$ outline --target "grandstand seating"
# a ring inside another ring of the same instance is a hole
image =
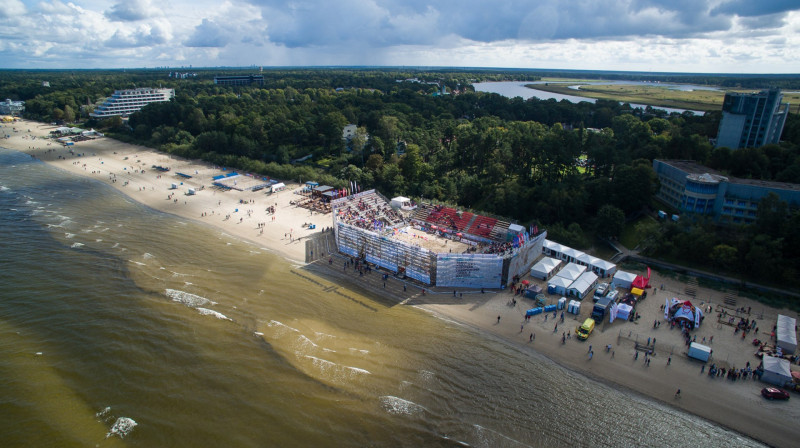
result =
[[[474,235],[484,237],[489,237],[498,220],[497,219],[483,216],[477,216],[477,218],[466,232]]]

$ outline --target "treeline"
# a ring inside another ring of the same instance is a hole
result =
[[[637,109],[613,101],[581,102],[512,98],[472,91],[469,82],[527,75],[520,73],[354,69],[325,70],[264,70],[265,86],[227,87],[213,84],[213,71],[197,71],[198,78],[182,80],[166,79],[166,72],[47,72],[47,77],[65,85],[42,93],[18,74],[0,80],[0,94],[27,100],[31,119],[57,120],[57,115],[80,107],[79,98],[100,99],[119,88],[138,86],[176,87],[176,98],[171,102],[150,104],[124,123],[119,119],[84,124],[107,129],[111,135],[176,154],[285,179],[318,181],[340,187],[354,180],[366,188],[376,187],[388,196],[399,194],[475,209],[548,229],[553,240],[583,248],[594,243],[592,236],[618,237],[627,222],[665,205],[652,203],[659,184],[651,166],[654,158],[694,160],[739,177],[800,183],[800,119],[790,115],[781,145],[736,151],[714,149],[708,140],[716,136],[721,114],[671,114],[655,109]],[[731,269],[751,269],[764,247],[777,249],[769,263],[779,263],[781,269],[764,270],[771,280],[797,285],[798,257],[785,227],[765,224],[783,212],[785,223],[797,222],[799,212],[778,203],[765,208],[777,213],[760,213],[757,225],[738,228],[718,228],[710,223],[685,221],[642,230],[654,255]],[[341,137],[346,124],[357,124],[355,136],[348,142]],[[433,96],[442,86],[455,95]],[[20,90],[7,90],[17,82]]]

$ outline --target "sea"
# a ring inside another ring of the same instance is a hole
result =
[[[413,307],[402,305],[340,286],[257,246],[209,226],[150,209],[98,181],[70,174],[17,151],[0,149],[0,447],[416,447],[699,446],[716,447],[761,446],[758,442],[698,417],[566,369],[533,351]]]

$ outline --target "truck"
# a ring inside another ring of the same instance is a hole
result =
[[[593,298],[593,301],[596,302],[601,298],[605,296],[609,290],[609,283],[601,283],[596,287]]]
[[[598,300],[593,309],[591,316],[595,321],[600,322],[605,317],[611,306],[614,303],[613,300],[607,297],[605,297]]]
[[[586,340],[592,332],[595,326],[595,321],[591,318],[587,318],[581,326],[577,328],[576,332],[578,339],[582,340]]]

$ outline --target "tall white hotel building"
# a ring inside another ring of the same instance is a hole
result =
[[[105,118],[115,116],[119,116],[126,117],[133,113],[138,111],[146,105],[155,102],[161,102],[168,101],[174,97],[174,89],[160,88],[137,88],[133,89],[118,90],[101,105],[96,108],[93,113],[88,114],[94,118]]]

